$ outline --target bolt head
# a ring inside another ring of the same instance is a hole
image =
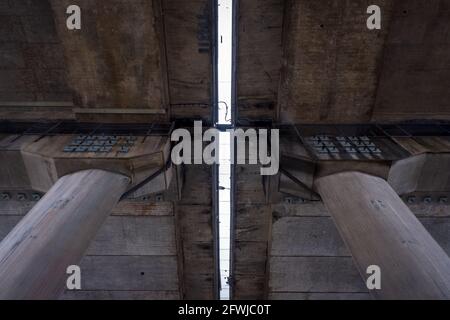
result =
[[[38,193],[33,193],[31,196],[34,201],[39,201],[41,199],[41,195]]]
[[[25,193],[18,193],[17,196],[17,200],[21,201],[25,201],[27,197]]]
[[[416,202],[416,197],[414,196],[410,196],[408,197],[407,198],[407,203],[412,204]]]
[[[428,204],[432,202],[432,198],[428,196],[426,197],[424,197],[423,200],[424,203]]]
[[[0,199],[6,201],[11,199],[11,195],[7,192],[4,192],[0,194]]]
[[[439,199],[439,203],[442,204],[447,204],[448,202],[448,197],[443,196],[445,197],[440,197]]]
[[[293,199],[290,197],[285,197],[284,200],[284,202],[288,204],[292,204],[293,203]]]

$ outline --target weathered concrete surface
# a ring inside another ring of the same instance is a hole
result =
[[[0,117],[4,119],[79,119],[85,121],[124,122],[162,122],[179,118],[199,118],[211,120],[213,30],[212,2],[208,0],[185,1],[177,0],[111,0],[81,0],[76,3],[81,9],[81,30],[68,30],[66,26],[67,6],[75,3],[68,1],[45,0],[37,1],[17,1],[5,0],[0,2],[0,72]]]
[[[176,177],[186,183],[181,193],[181,199],[178,199],[178,183],[173,183],[168,191],[163,194],[164,201],[156,201],[154,195],[148,199],[125,200],[116,205],[89,246],[80,264],[82,271],[82,291],[65,291],[60,299],[167,299],[213,299],[215,295],[214,274],[214,258],[211,179],[211,167],[190,165],[186,169],[185,174]],[[36,203],[28,195],[27,200],[19,201],[14,198],[8,201],[0,201],[0,241],[4,238],[10,231]]]
[[[416,1],[396,1],[393,13],[389,34],[385,48],[382,72],[378,88],[373,120],[386,121],[391,121],[409,119],[450,119],[450,5],[449,1],[444,0]]]
[[[269,262],[269,276],[268,298],[275,299],[371,299],[368,291],[354,264],[351,260],[351,255],[341,238],[335,225],[321,202],[315,201],[302,204],[295,204],[277,203],[272,205],[271,248],[268,254]],[[450,212],[447,205],[436,204],[428,205],[409,205],[409,207],[428,231],[448,255],[450,252],[450,239],[448,231],[450,227]],[[261,291],[254,291],[254,297],[259,296]],[[295,274],[290,277],[290,273]]]
[[[374,4],[368,0],[325,0],[321,1],[291,0],[284,1],[266,0],[241,2],[239,10],[238,83],[238,114],[240,120],[278,120],[284,123],[357,123],[375,121],[398,121],[408,119],[450,119],[450,94],[448,88],[450,84],[450,41],[449,30],[450,6],[446,0],[419,0],[383,0],[376,3],[381,9],[381,30],[368,30],[366,26],[368,6]]]
[[[66,83],[64,56],[55,28],[51,8],[48,1],[16,1],[2,0],[0,6],[0,102],[37,101],[71,101],[71,93]]]
[[[239,42],[237,56],[237,86],[239,119],[249,118],[254,120],[273,119],[276,114],[277,98],[282,52],[282,38],[281,40],[283,21],[283,0],[268,0],[264,1],[239,1],[238,16],[238,38]]]
[[[86,170],[73,173],[60,178],[47,193],[0,243],[0,299],[26,299],[56,299],[63,290],[66,278],[66,271],[69,266],[78,264],[89,244],[103,223],[130,183],[130,179],[126,176],[109,171],[99,170]]]
[[[270,205],[266,204],[266,197],[263,183],[263,179],[260,173],[259,165],[238,165],[236,168],[236,185],[235,200],[236,206],[234,220],[234,242],[232,251],[233,259],[232,271],[234,284],[231,288],[232,292],[232,298],[240,300],[245,299],[263,299],[266,295],[268,272],[266,268],[267,262],[267,253],[269,249],[270,228],[271,222]]]
[[[212,203],[212,174],[211,167],[207,165],[187,165],[184,176],[185,182],[182,193],[181,201],[175,203],[175,216],[178,222],[178,234],[180,242],[180,247],[183,279],[182,280],[184,288],[184,294],[183,298],[187,299],[200,300],[214,299],[215,295],[214,291],[216,287],[214,280],[215,259],[214,246]]]
[[[81,0],[76,3],[82,10],[82,29],[69,31],[66,26],[66,9],[73,1],[50,0],[58,33],[63,45],[66,60],[69,83],[74,92],[74,101],[77,106],[93,108],[130,108],[167,109],[168,102],[165,63],[165,55],[161,4],[159,0],[149,1],[135,0],[131,6],[129,1],[120,0],[104,1]]]
[[[171,117],[180,119],[187,118],[201,118],[207,120],[211,120],[211,95],[213,83],[212,76],[212,24],[214,19],[211,15],[211,0],[164,0],[163,4],[168,68],[168,75],[171,109]]]
[[[367,7],[373,3],[367,0],[353,1],[331,1],[287,1],[284,29],[285,36],[283,65],[279,93],[279,104],[280,120],[285,123],[314,122],[364,122],[370,120],[375,99],[379,71],[382,65],[383,48],[389,28],[392,0],[377,1],[377,5],[382,8],[382,30],[367,30],[366,21],[369,15],[366,13]]]

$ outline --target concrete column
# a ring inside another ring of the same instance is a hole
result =
[[[126,176],[101,170],[86,170],[67,175],[61,178],[17,225],[0,244],[0,299],[56,299],[64,288],[68,276],[65,271],[69,265],[75,265],[79,263],[90,242],[110,212],[126,189],[130,181]]]
[[[355,262],[365,282],[369,276],[366,272],[369,265],[378,265],[381,269],[381,290],[370,290],[374,297],[381,299],[450,299],[450,258],[436,242],[386,181],[380,178],[357,172],[344,172],[317,179],[315,186],[330,213]]]

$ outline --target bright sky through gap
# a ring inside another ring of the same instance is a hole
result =
[[[229,300],[229,289],[228,280],[230,268],[230,216],[231,210],[230,195],[231,179],[230,148],[230,134],[227,132],[221,132],[219,140],[219,202],[219,233],[220,271],[221,283],[220,298],[223,300]]]
[[[232,65],[232,0],[219,0],[218,15],[218,78],[219,116],[218,123],[223,124],[231,123],[231,112],[230,108],[231,98],[231,87]]]
[[[219,258],[221,287],[220,292],[220,300],[230,300],[230,290],[228,280],[230,273],[230,262],[231,204],[230,200],[231,190],[231,172],[230,149],[230,133],[221,131],[219,141],[219,244]],[[218,0],[218,90],[218,124],[231,124],[231,85],[232,63],[232,0]]]

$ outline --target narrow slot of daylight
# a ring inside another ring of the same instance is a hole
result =
[[[231,219],[231,170],[230,133],[221,131],[219,141],[219,175],[218,179],[219,185],[219,258],[220,280],[220,300],[229,300],[230,296],[230,288],[229,284],[230,270],[230,249]],[[219,0],[218,3],[218,102],[218,124],[231,124],[231,93],[232,63],[232,0]]]
[[[218,102],[218,124],[231,124],[231,94],[232,90],[231,86],[232,70],[232,28],[233,30],[232,22],[232,0],[219,0],[218,3]]]

